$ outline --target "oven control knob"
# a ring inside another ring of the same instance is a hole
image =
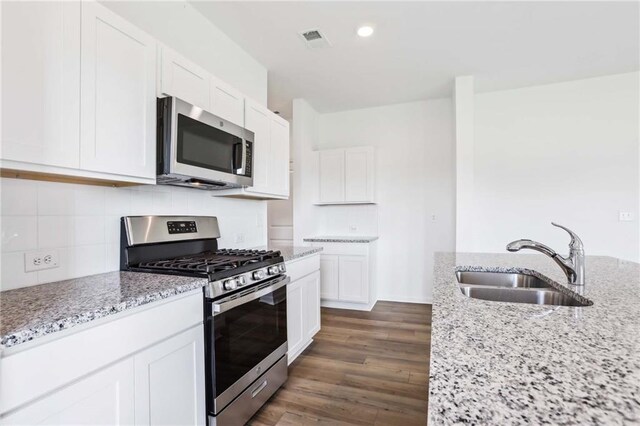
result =
[[[241,276],[237,278],[237,282],[239,286],[242,286],[246,284],[246,280],[244,276]]]
[[[279,271],[282,273],[286,272],[286,268],[284,263],[283,263],[279,265]]]
[[[256,280],[261,280],[265,278],[266,276],[265,272],[262,270],[258,270],[260,271],[255,271],[253,274],[253,278]]]
[[[233,290],[237,288],[238,282],[236,279],[231,279],[224,281],[223,285],[225,290]]]
[[[268,268],[268,271],[269,275],[273,275],[278,274],[279,270],[279,267],[277,266],[272,266]]]

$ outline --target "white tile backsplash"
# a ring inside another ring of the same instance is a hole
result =
[[[207,191],[164,186],[140,186],[117,188],[1,178],[0,183],[0,199],[2,215],[0,225],[2,240],[0,289],[4,290],[105,272],[119,270],[120,240],[120,217],[130,215],[168,214],[179,215],[209,215],[218,217],[222,235],[219,243],[221,247],[250,247],[266,244],[266,201],[229,199],[214,197]],[[59,268],[26,273],[24,269],[24,252],[36,249],[57,249],[60,257]],[[235,239],[241,233],[245,242],[235,244]]]
[[[2,207],[1,212],[3,216],[16,216],[35,215],[37,212],[37,190],[34,186],[19,180],[3,179],[0,185],[0,190],[3,194]]]
[[[2,218],[1,231],[1,236],[2,242],[1,247],[3,252],[31,250],[36,249],[38,245],[37,220],[36,216],[6,216]]]

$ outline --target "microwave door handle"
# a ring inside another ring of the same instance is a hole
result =
[[[243,143],[239,142],[234,144],[233,151],[233,163],[232,167],[235,172],[240,172],[244,165]]]
[[[246,170],[246,163],[247,157],[246,159],[247,153],[247,145],[246,140],[243,139],[242,144],[242,160],[241,169],[238,174],[244,175]]]

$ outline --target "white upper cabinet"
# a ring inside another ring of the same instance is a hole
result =
[[[253,154],[253,167],[252,171],[253,179],[253,185],[250,191],[265,193],[269,191],[268,183],[269,177],[269,164],[271,137],[270,124],[271,126],[271,112],[266,108],[255,102],[247,100],[245,107],[245,127],[249,130],[254,133]]]
[[[200,67],[184,58],[169,48],[160,47],[160,60],[161,64],[160,68],[159,95],[175,96],[187,102],[206,110],[210,109],[210,92],[211,78],[210,74]]]
[[[375,147],[358,147],[356,148],[322,150],[317,152],[319,196],[316,204],[346,204],[375,203]]]
[[[104,7],[94,2],[86,2],[82,4],[81,63],[81,169],[152,179],[155,179],[156,79],[156,43],[153,38]]]
[[[211,80],[210,111],[214,114],[237,125],[244,126],[245,120],[245,99],[243,94],[237,90],[214,76],[211,76]]]
[[[353,148],[345,150],[345,201],[366,203],[374,201],[374,183],[375,179],[374,170],[374,149],[371,147],[363,147],[361,148]]]
[[[269,192],[275,195],[281,196],[285,198],[289,196],[289,150],[290,140],[289,123],[278,115],[271,113],[270,136],[271,142],[269,164]]]
[[[79,167],[80,74],[80,19],[81,7],[79,2],[13,2],[0,2],[2,42],[1,50],[2,70],[2,135],[1,146],[2,160],[75,168]]]
[[[340,203],[344,202],[344,191],[345,157],[344,150],[339,149],[337,150],[328,150],[319,152],[319,165],[318,169],[319,173],[319,199],[320,203]]]
[[[253,154],[253,166],[252,170],[253,186],[245,188],[214,191],[213,196],[226,196],[246,198],[271,199],[286,199],[289,195],[289,152],[290,140],[289,125],[287,121],[260,104],[246,98],[244,118],[245,122],[244,127],[254,133]]]

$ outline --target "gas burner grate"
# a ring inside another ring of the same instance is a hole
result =
[[[220,272],[272,259],[280,256],[280,251],[258,250],[232,249],[222,249],[212,252],[205,252],[197,255],[180,257],[170,259],[145,262],[141,263],[138,267],[153,269],[164,270],[187,271],[213,273]]]

